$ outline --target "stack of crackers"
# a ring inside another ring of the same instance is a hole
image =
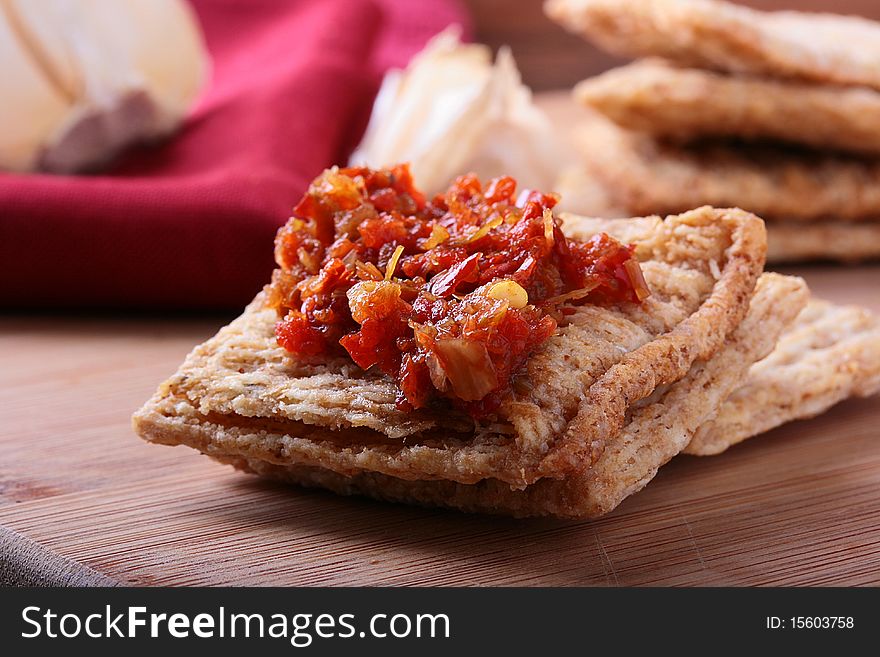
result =
[[[550,17],[616,55],[645,58],[581,83],[574,90],[579,103],[593,110],[593,117],[577,128],[577,141],[584,163],[564,175],[559,189],[571,210],[596,216],[621,216],[674,213],[703,205],[744,207],[768,221],[770,262],[816,259],[850,261],[880,257],[880,24],[856,17],[798,12],[763,12],[717,0],[549,0],[545,6]]]
[[[616,220],[566,217],[564,231],[583,241],[603,232],[632,245],[651,295],[640,304],[626,303],[615,306],[585,304],[569,307],[557,333],[532,354],[519,375],[521,383],[491,418],[476,420],[444,403],[407,412],[396,405],[396,383],[374,368],[363,370],[341,356],[319,362],[299,361],[279,346],[273,329],[279,316],[261,293],[239,318],[196,349],[134,417],[134,428],[145,440],[166,445],[186,445],[241,470],[300,485],[394,501],[520,516],[596,517],[612,510],[625,498],[646,486],[664,464],[681,452],[710,455],[789,420],[819,413],[848,396],[873,394],[880,390],[880,321],[865,311],[812,300],[802,278],[763,272],[766,249],[765,223],[749,212],[705,207],[678,215]]]

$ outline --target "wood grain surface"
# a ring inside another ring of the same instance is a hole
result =
[[[791,424],[712,458],[678,457],[642,492],[625,501],[617,511],[598,521],[514,520],[391,505],[267,483],[215,463],[183,447],[171,448],[144,444],[130,430],[129,417],[194,344],[210,336],[228,318],[160,319],[5,317],[0,320],[0,448],[0,582],[77,584],[430,585],[847,585],[880,583],[880,409],[878,398],[845,402],[820,418]],[[880,265],[851,268],[817,267],[798,269],[818,293],[847,302],[859,302],[880,312]]]

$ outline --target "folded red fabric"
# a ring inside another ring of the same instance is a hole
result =
[[[362,132],[383,68],[404,64],[431,36],[452,22],[465,23],[466,15],[454,0],[367,0],[199,0],[194,2],[213,60],[213,78],[207,92],[180,133],[165,143],[132,150],[101,176],[0,175],[0,303],[7,307],[227,308],[240,306],[257,292],[272,272],[272,238],[311,179],[327,166],[343,162]]]

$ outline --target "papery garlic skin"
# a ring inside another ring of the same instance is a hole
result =
[[[410,163],[414,178],[429,195],[441,192],[458,174],[472,171],[483,178],[510,174],[526,187],[550,189],[560,167],[570,157],[559,141],[547,117],[533,104],[530,90],[523,85],[510,51],[503,47],[493,65],[490,49],[486,45],[461,43],[458,30],[450,28],[432,39],[421,53],[415,56],[405,71],[393,71],[387,74],[374,104],[370,122],[361,143],[351,157],[350,164],[379,167],[405,161]]]
[[[15,81],[4,75],[0,82],[0,94],[4,99],[3,122],[0,126],[0,168],[16,171],[38,170],[69,173],[96,167],[133,142],[155,139],[176,129],[204,85],[210,67],[199,26],[187,3],[177,0],[0,0],[0,20],[4,36],[8,36],[0,53],[0,67],[14,61],[22,72]],[[49,88],[52,94],[35,95],[33,88]],[[28,68],[18,62],[30,62]]]

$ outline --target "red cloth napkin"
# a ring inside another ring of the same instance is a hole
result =
[[[382,71],[390,65],[402,66],[429,38],[452,22],[467,23],[466,15],[454,0],[198,0],[194,2],[214,63],[212,84],[181,132],[169,142],[129,152],[109,171],[97,176],[0,175],[0,301],[5,307],[228,308],[244,305],[268,280],[271,272],[274,234],[314,176],[327,166],[344,162],[363,130]]]

